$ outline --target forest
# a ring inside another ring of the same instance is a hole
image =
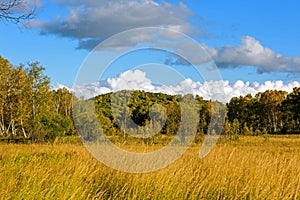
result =
[[[226,115],[223,129],[218,131],[228,140],[236,140],[241,135],[293,134],[300,134],[300,88],[294,88],[290,94],[284,91],[269,90],[259,93],[254,96],[249,95],[232,98],[226,105],[209,100],[205,100],[197,95],[170,95],[159,93],[151,93],[143,91],[121,91],[97,96],[89,100],[94,102],[98,119],[104,132],[108,136],[114,136],[126,138],[126,132],[122,127],[132,127],[133,122],[141,127],[146,126],[153,129],[158,130],[159,134],[170,136],[176,134],[180,123],[181,115],[179,102],[184,100],[194,104],[199,118],[196,141],[201,139],[205,135],[212,117],[221,117]],[[77,135],[73,119],[72,103],[81,100],[65,88],[52,90],[50,84],[50,78],[44,74],[45,68],[38,62],[23,64],[14,67],[7,59],[0,57],[0,137],[2,141],[13,142],[30,142],[35,143],[52,142],[58,137]],[[150,107],[155,104],[163,106],[165,113],[159,109],[152,111],[153,123],[149,115]],[[124,119],[128,115],[132,120],[126,121],[122,124],[118,123],[118,119]],[[124,98],[129,102],[127,107],[115,101],[123,102]],[[95,137],[90,132],[80,137],[90,138]],[[77,125],[83,129],[89,125],[85,123]],[[226,113],[222,112],[221,106],[226,106]],[[112,115],[112,105],[117,108]],[[140,134],[146,134],[147,130],[143,129]]]
[[[0,58],[0,134],[1,140],[16,142],[52,142],[56,137],[76,134],[73,124],[72,115],[72,99],[73,95],[66,89],[60,89],[56,91],[50,89],[50,78],[43,74],[45,69],[39,62],[27,63],[26,65],[22,64],[16,67],[12,65],[9,61],[1,57]]]

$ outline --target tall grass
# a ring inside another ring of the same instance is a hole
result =
[[[300,137],[271,137],[267,142],[261,137],[243,137],[238,142],[218,144],[208,156],[203,159],[198,158],[199,145],[193,145],[178,161],[166,168],[158,171],[145,174],[133,174],[116,171],[105,166],[92,157],[81,144],[30,145],[0,144],[0,199],[7,199],[300,199]]]

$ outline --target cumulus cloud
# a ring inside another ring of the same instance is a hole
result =
[[[289,72],[295,72],[300,70],[300,57],[286,57],[276,52],[269,48],[263,46],[259,41],[254,38],[249,36],[241,37],[242,44],[239,46],[229,46],[218,48],[213,48],[205,47],[219,67],[227,67],[250,66],[256,66],[259,73],[276,71]]]
[[[187,33],[193,33],[197,32],[189,21],[188,19],[196,15],[184,4],[180,3],[177,5],[166,2],[165,1],[158,3],[152,0],[96,0],[67,0],[62,2],[56,1],[61,7],[65,8],[69,11],[67,15],[58,15],[50,21],[46,22],[40,21],[34,21],[28,24],[29,27],[36,27],[40,28],[42,34],[53,34],[76,39],[80,42],[78,48],[92,49],[92,48],[101,41],[110,36],[119,32],[138,27],[162,27],[174,29],[174,30]]]
[[[128,90],[142,90],[150,92],[159,92],[172,95],[179,94],[183,95],[188,94],[198,95],[207,100],[211,99],[220,101],[224,103],[229,102],[232,97],[244,96],[248,94],[254,96],[258,93],[268,90],[281,90],[289,92],[292,92],[294,87],[300,87],[300,83],[296,81],[285,84],[282,80],[271,81],[267,81],[263,83],[254,82],[252,83],[239,80],[233,83],[225,80],[198,82],[188,79],[183,80],[178,84],[174,86],[162,85],[158,86],[152,83],[150,79],[147,77],[145,72],[138,70],[133,71],[129,70],[120,74],[118,77],[110,78],[98,82],[82,85],[74,85],[70,90],[74,92],[76,96],[81,97],[90,98],[98,95],[127,89]],[[64,86],[59,84],[52,89],[57,89]]]
[[[117,33],[134,28],[149,27],[153,27],[168,28],[194,36],[203,34],[204,30],[199,28],[199,23],[192,23],[190,18],[201,20],[198,16],[183,3],[173,4],[166,1],[142,0],[68,0],[64,1],[56,0],[56,4],[67,10],[67,14],[62,14],[58,15],[49,21],[31,21],[27,27],[38,28],[41,30],[41,34],[52,34],[64,37],[72,38],[78,41],[78,48],[91,50],[102,41]],[[278,72],[300,73],[300,57],[287,57],[269,48],[265,47],[257,40],[250,36],[245,36],[241,38],[241,44],[237,46],[228,45],[223,47],[211,47],[201,44],[215,62],[219,68],[224,68],[250,66],[256,67],[258,73]],[[123,38],[116,38],[109,41],[104,47],[107,50],[122,50],[126,47],[132,47],[139,43],[147,42],[158,43],[168,40],[165,45],[174,49],[176,53],[189,52],[189,63],[185,60],[166,58],[166,64],[185,65],[192,63],[202,64],[209,61],[208,57],[196,54],[194,50],[195,46],[188,42],[180,40],[178,37],[183,35],[172,33],[167,31],[156,34],[151,34],[147,31],[139,30],[139,35],[127,35]]]
[[[68,89],[69,90],[71,89],[69,87],[64,85],[60,83],[57,83],[50,89],[54,90],[58,90],[64,88]]]
[[[253,66],[257,68],[257,73],[265,73],[277,71],[278,72],[286,72],[291,74],[296,72],[300,73],[300,57],[287,57],[280,54],[269,48],[263,46],[259,41],[252,37],[248,36],[241,37],[241,45],[235,46],[228,45],[223,47],[219,47],[215,48],[202,44],[203,47],[208,53],[214,61],[219,68],[230,68],[248,66]],[[166,64],[181,65],[190,64],[183,60],[178,59],[174,60],[170,59],[166,59]],[[200,56],[194,55],[191,60],[194,63],[202,64],[206,61]],[[194,52],[189,49],[189,45],[181,45],[181,51],[189,51]]]
[[[127,71],[120,74],[119,77],[113,78],[108,78],[107,81],[112,91],[129,90],[143,90],[152,91],[154,90],[154,86],[152,85],[151,80],[146,77],[146,73],[142,71],[138,70],[134,70],[136,71]]]
[[[168,28],[194,36],[203,34],[204,30],[199,28],[199,23],[191,23],[196,20],[204,21],[183,3],[173,4],[166,1],[142,0],[63,0],[54,0],[55,3],[67,11],[67,14],[60,14],[49,21],[32,21],[28,23],[28,27],[41,29],[41,34],[52,34],[64,37],[72,38],[78,41],[78,48],[91,50],[100,42],[117,33],[134,28],[143,27],[155,27]],[[241,38],[241,44],[237,46],[212,47],[202,44],[203,47],[216,63],[218,67],[223,68],[250,66],[256,67],[258,73],[277,72],[300,73],[300,57],[287,57],[269,48],[265,47],[257,40],[250,36],[245,36]],[[131,36],[127,34],[125,38],[117,38],[106,44],[106,49],[113,50],[121,50],[125,47],[131,47],[137,43],[148,42],[158,43],[166,39],[170,41],[166,43],[166,46],[171,47],[178,53],[185,52],[189,52],[189,61],[169,58],[166,59],[166,64],[185,65],[192,63],[202,64],[209,61],[208,56],[199,55],[195,53],[193,45],[188,42],[182,42],[175,41],[180,34],[170,34],[170,32],[160,33],[159,36],[163,40],[159,40],[158,36],[145,31],[140,30],[138,35]]]

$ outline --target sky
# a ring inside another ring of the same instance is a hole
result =
[[[181,1],[173,0],[166,1],[154,0],[63,0],[26,0],[29,6],[35,4],[37,8],[36,16],[33,20],[17,25],[4,21],[0,21],[0,55],[15,64],[38,61],[46,68],[45,74],[51,78],[51,84],[54,88],[64,86],[77,88],[81,91],[83,87],[79,85],[78,78],[84,67],[94,53],[106,62],[110,58],[114,58],[108,54],[123,55],[111,64],[102,76],[98,77],[101,81],[96,85],[94,78],[87,82],[85,88],[91,91],[90,95],[127,88],[154,91],[163,91],[167,93],[185,93],[189,91],[211,98],[204,92],[206,85],[210,85],[213,92],[221,85],[226,95],[225,102],[233,96],[244,95],[249,92],[254,95],[258,92],[268,89],[282,89],[290,92],[294,86],[300,86],[300,20],[300,2],[295,0],[247,0],[243,1],[237,0],[185,0]],[[199,78],[189,65],[194,64],[200,67],[212,60],[220,75],[216,78]],[[175,54],[154,50],[136,51],[124,55],[120,54],[137,47],[139,43],[151,43],[151,47],[162,47],[174,50]],[[156,27],[171,30],[154,37],[149,32],[141,31],[137,34],[129,31],[130,35],[125,36],[119,33],[137,28]],[[194,50],[191,44],[191,40],[200,44],[209,58],[205,59],[200,55],[205,53]],[[107,45],[95,51],[94,47],[108,40]],[[183,34],[190,39],[186,42],[178,42]],[[189,62],[176,54],[184,53]],[[112,40],[117,34],[120,38],[117,42]],[[180,37],[171,31],[183,33]],[[167,45],[167,41],[171,41],[171,47]],[[172,72],[172,68],[177,70],[177,74]]]

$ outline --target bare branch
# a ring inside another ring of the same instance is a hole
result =
[[[9,21],[14,23],[17,24],[24,21],[27,21],[34,18],[36,9],[34,5],[33,6],[27,5],[25,1],[23,0],[0,0],[0,19],[3,20]]]

